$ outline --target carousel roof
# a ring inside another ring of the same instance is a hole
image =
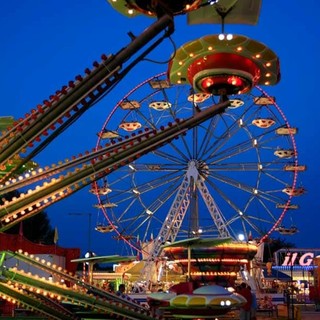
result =
[[[219,245],[225,243],[230,243],[233,241],[231,237],[223,238],[201,238],[197,237],[195,238],[191,238],[178,241],[168,244],[162,246],[163,248],[182,247],[186,248],[191,247],[193,248],[198,247],[210,247]]]

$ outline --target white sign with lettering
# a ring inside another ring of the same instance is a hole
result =
[[[282,264],[282,266],[290,266],[297,265],[297,264],[301,266],[309,266],[311,265],[314,258],[314,253],[312,252],[307,252],[302,255],[298,258],[298,252],[288,252]]]

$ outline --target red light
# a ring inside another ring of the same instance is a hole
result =
[[[214,84],[214,82],[212,78],[207,78],[203,80],[201,84],[201,86],[205,89],[209,88],[210,87]]]
[[[241,79],[238,77],[234,76],[230,76],[229,78],[228,76],[227,82],[232,85],[235,86],[239,87],[243,85],[243,83],[242,79]]]

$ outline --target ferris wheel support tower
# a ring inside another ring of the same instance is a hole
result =
[[[158,235],[155,240],[144,267],[141,273],[141,275],[146,277],[146,281],[149,282],[154,274],[158,276],[153,270],[155,266],[154,262],[161,258],[162,245],[169,242],[171,243],[175,241],[183,221],[189,208],[191,209],[190,218],[190,232],[192,237],[200,235],[200,230],[197,217],[198,213],[197,199],[195,206],[192,205],[192,201],[199,191],[216,226],[220,237],[223,238],[228,238],[230,235],[222,215],[213,198],[210,194],[208,189],[199,172],[199,163],[195,160],[190,160],[185,176],[177,192],[168,214]]]

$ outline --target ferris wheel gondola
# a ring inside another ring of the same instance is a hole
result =
[[[299,231],[297,227],[295,226],[288,227],[282,226],[280,226],[278,227],[274,230],[278,232],[282,235],[293,235],[297,233]]]

